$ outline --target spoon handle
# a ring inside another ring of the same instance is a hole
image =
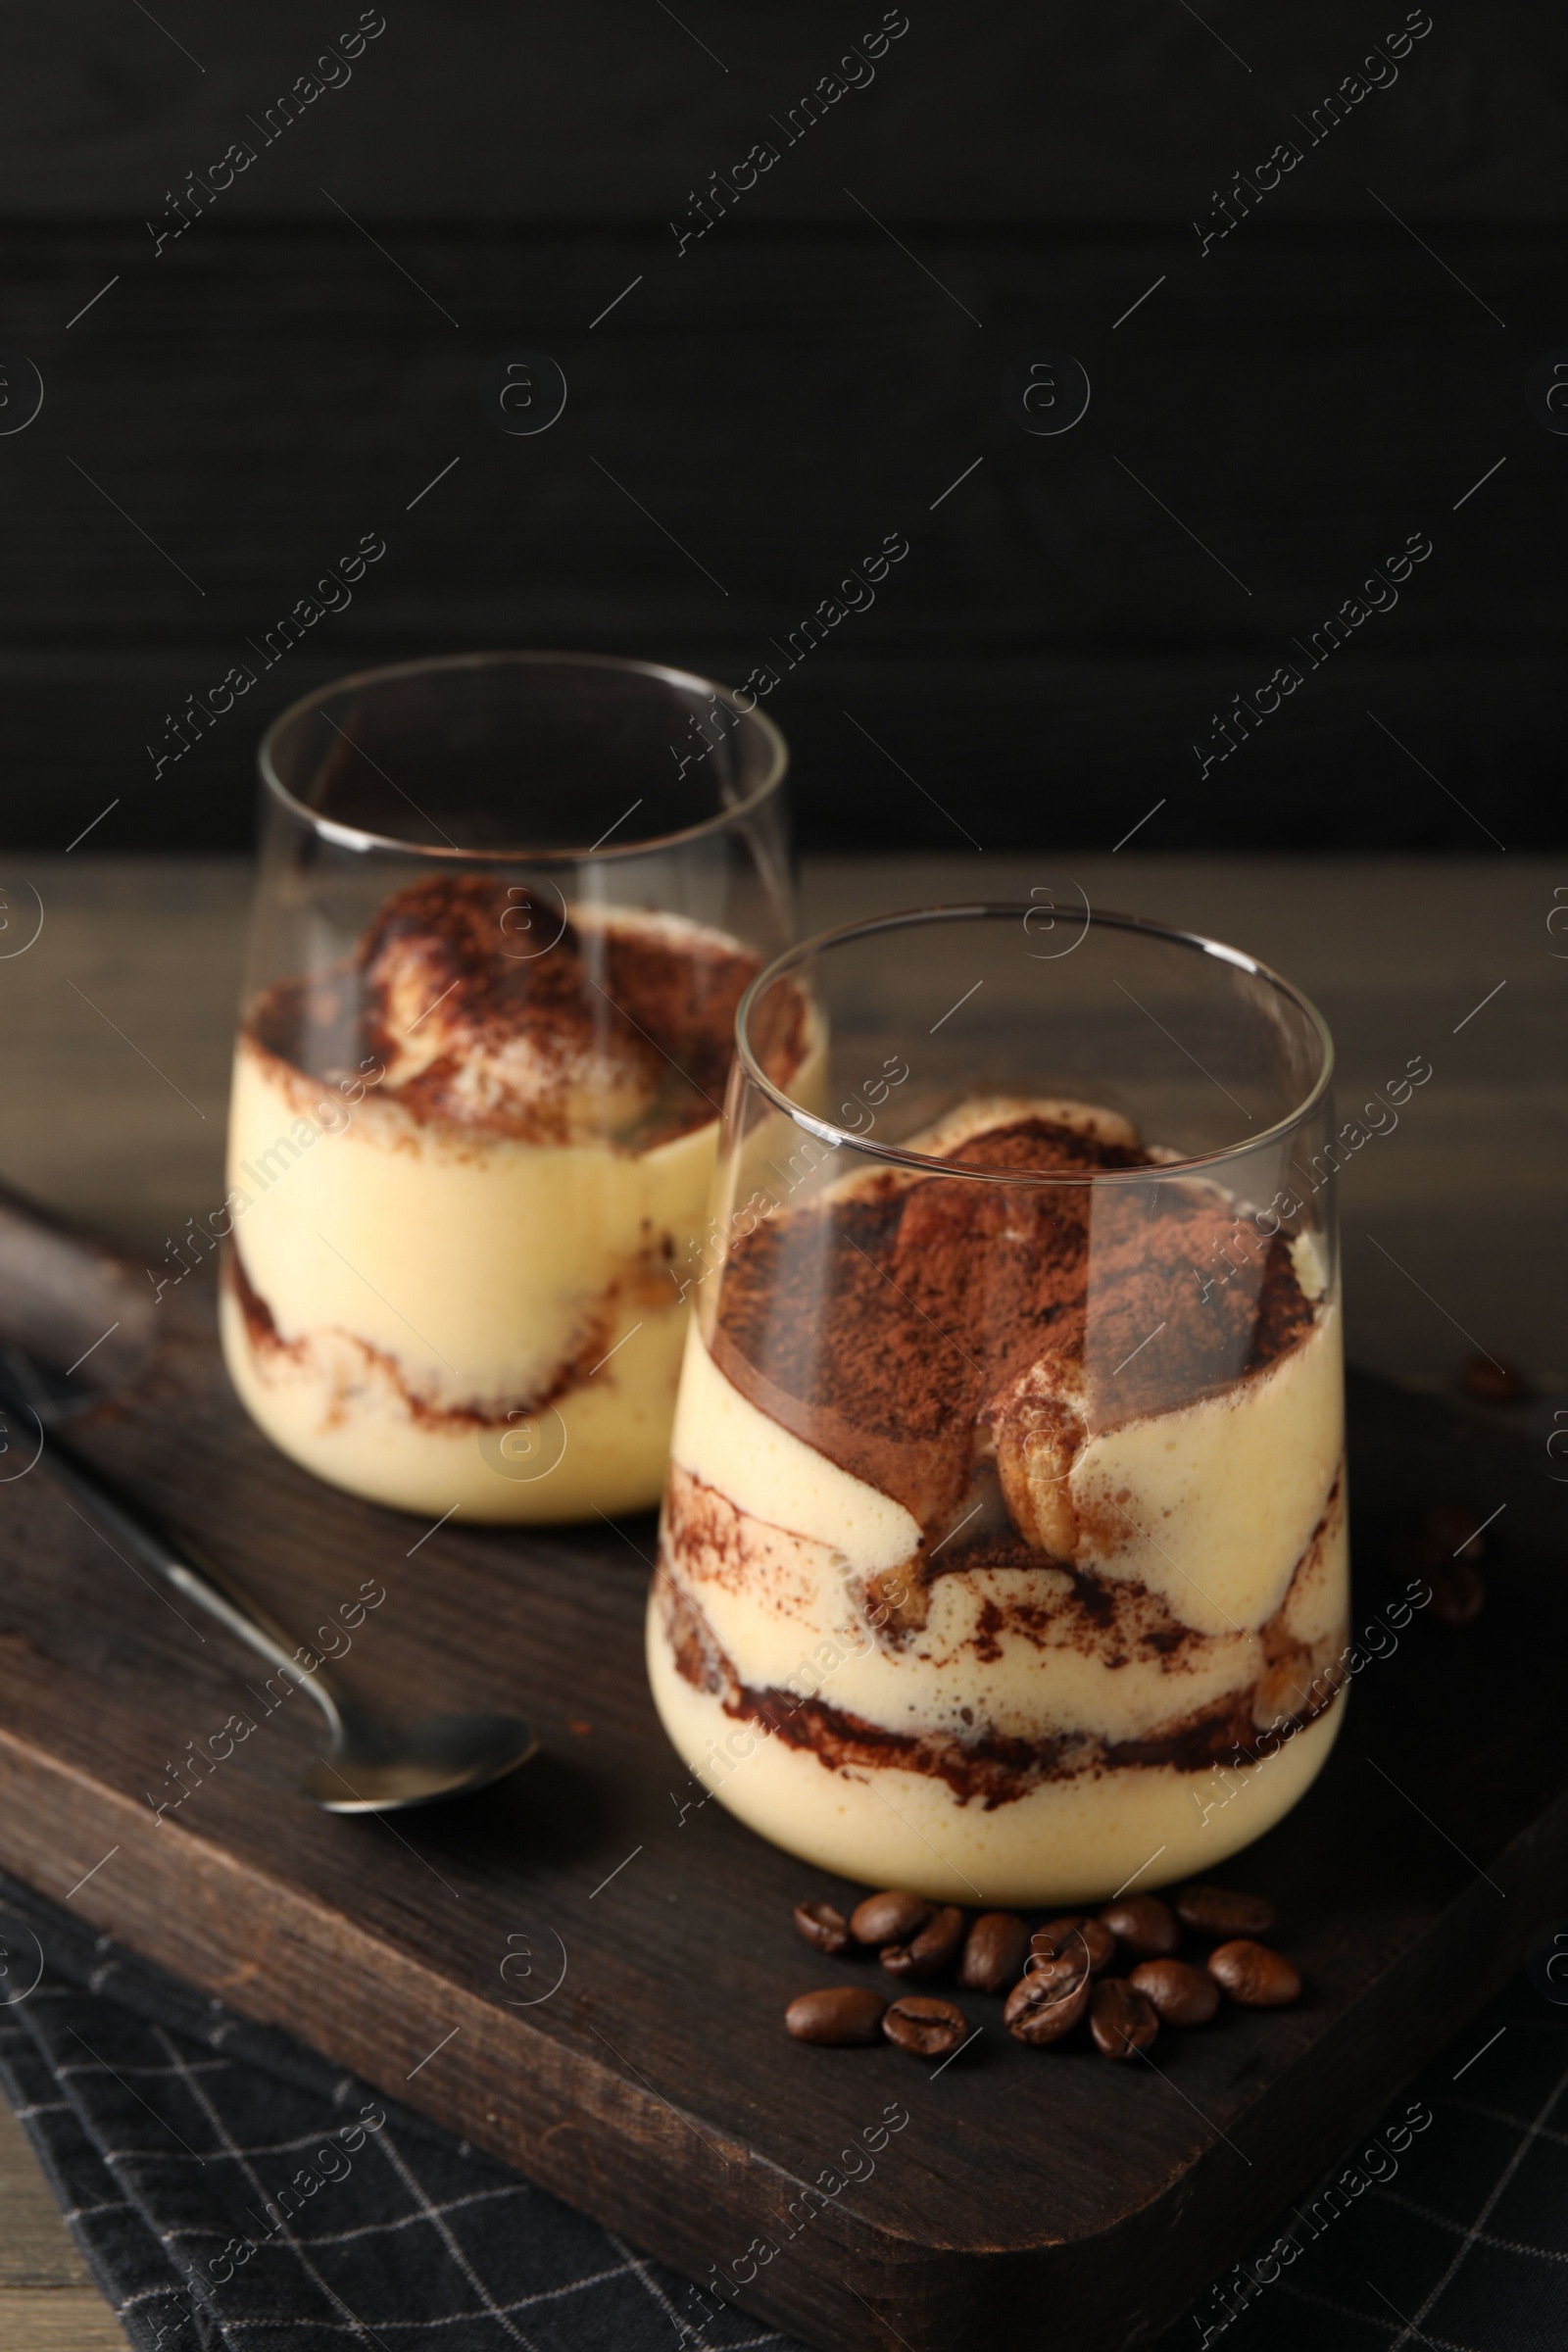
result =
[[[322,1664],[308,1670],[299,1661],[299,1653],[315,1654],[298,1642],[227,1572],[174,1540],[114,1483],[52,1433],[45,1440],[42,1460],[59,1485],[83,1507],[93,1522],[137,1564],[150,1570],[310,1694],[335,1729],[339,1720],[339,1700]]]

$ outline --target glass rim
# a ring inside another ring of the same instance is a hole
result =
[[[275,803],[326,840],[358,852],[375,851],[454,864],[570,864],[641,856],[701,840],[751,814],[778,792],[788,772],[790,754],[781,729],[756,706],[744,710],[733,689],[671,665],[630,657],[540,649],[500,650],[427,657],[346,673],[294,700],[269,723],[260,740],[256,759],[264,787]],[[451,845],[425,845],[348,824],[310,808],[281,781],[273,757],[274,745],[287,726],[336,693],[429,673],[521,664],[553,664],[634,673],[718,699],[742,720],[759,726],[770,754],[764,774],[745,797],[696,823],[663,834],[642,837],[604,848],[463,848]]]
[[[1217,940],[1142,917],[1043,900],[931,904],[863,919],[823,931],[784,951],[751,982],[737,1005],[735,1028],[737,1065],[760,1093],[799,1127],[833,1148],[848,1144],[871,1157],[927,1175],[947,1175],[1001,1185],[1119,1185],[1206,1173],[1285,1138],[1323,1102],[1333,1083],[1336,1054],[1328,1024],[1310,998],[1271,966]],[[770,1080],[758,1061],[746,1031],[764,991],[808,958],[853,941],[928,922],[1002,917],[1021,921],[1032,912],[1070,915],[1087,929],[1096,924],[1155,939],[1232,965],[1265,982],[1301,1014],[1320,1045],[1321,1064],[1311,1088],[1291,1110],[1257,1135],[1199,1155],[1129,1168],[1069,1171],[998,1169],[947,1159],[875,1141],[818,1116]]]

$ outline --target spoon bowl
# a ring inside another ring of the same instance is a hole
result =
[[[406,1725],[386,1726],[359,1709],[340,1706],[339,1727],[325,1753],[314,1762],[301,1783],[302,1793],[323,1809],[338,1813],[382,1812],[429,1803],[482,1788],[527,1762],[539,1748],[538,1739],[524,1719],[504,1714],[452,1713]]]
[[[303,1690],[324,1717],[329,1743],[305,1776],[300,1793],[327,1811],[382,1813],[439,1801],[484,1788],[531,1759],[540,1745],[532,1728],[520,1717],[482,1712],[447,1714],[405,1725],[386,1723],[350,1698],[320,1660],[308,1670],[298,1661],[307,1651],[229,1572],[172,1535],[59,1436],[59,1426],[98,1400],[76,1381],[45,1371],[21,1347],[0,1344],[0,1407],[21,1412],[35,1425],[44,1468],[111,1541]]]

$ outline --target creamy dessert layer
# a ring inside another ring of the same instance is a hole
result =
[[[758,961],[728,937],[671,917],[609,908],[564,910],[478,877],[437,877],[396,894],[368,928],[354,964],[316,982],[274,986],[242,1031],[236,1054],[229,1141],[232,1228],[220,1309],[225,1356],[243,1401],[283,1449],[331,1482],[410,1509],[501,1519],[559,1519],[648,1504],[661,1489],[685,1323],[681,1262],[705,1212],[736,1004]],[[799,1068],[804,1035],[780,1040],[780,1067]]]
[[[768,1737],[756,1722],[740,1721],[689,1679],[651,1623],[648,1665],[654,1698],[671,1742],[694,1776],[755,1832],[817,1867],[868,1885],[897,1885],[944,1902],[982,1905],[1074,1905],[1108,1899],[1138,1871],[1140,1890],[1204,1872],[1268,1830],[1298,1801],[1326,1761],[1340,1727],[1343,1703],[1309,1723],[1265,1761],[1230,1768],[1220,1780],[1154,1766],[1087,1773],[1035,1785],[997,1809],[961,1800],[921,1763],[838,1761]]]
[[[1223,1285],[1203,1282],[1218,1237],[1235,1237],[1235,1204],[1198,1185],[995,1187],[880,1172],[857,1174],[810,1208],[778,1213],[731,1250],[710,1330],[688,1338],[648,1638],[655,1694],[681,1754],[731,1808],[771,1837],[853,1876],[970,1900],[1088,1899],[1150,1863],[1154,1880],[1194,1870],[1254,1838],[1295,1801],[1333,1741],[1348,1593],[1339,1312],[1310,1245],[1278,1237]],[[1083,1105],[974,1103],[915,1147],[966,1166],[1072,1170],[1151,1164],[1126,1123]],[[1217,1772],[1236,1801],[1209,1802]]]

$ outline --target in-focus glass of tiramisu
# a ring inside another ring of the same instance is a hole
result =
[[[1250,1168],[1148,1140],[1128,1113],[1076,1094],[956,1093],[956,1071],[994,1078],[1039,1055],[1024,1033],[1000,1053],[925,1046],[942,1114],[878,1155],[873,1136],[782,1116],[781,1089],[730,1100],[725,1250],[688,1338],[648,1632],[653,1693],[679,1755],[724,1805],[775,1841],[850,1878],[962,1901],[1090,1900],[1206,1868],[1273,1825],[1320,1769],[1338,1730],[1348,1599],[1341,1326],[1330,1221],[1302,1185],[1257,1195],[1248,1177],[1280,1173],[1289,1145],[1276,1134]],[[888,1065],[920,1078],[923,1009]],[[1089,957],[1072,978],[1080,1001],[1094,986]],[[819,994],[831,953],[808,967]]]
[[[739,997],[779,934],[753,920],[754,944],[729,926],[747,912],[726,861],[755,865],[755,848],[723,813],[643,856],[487,858],[372,840],[356,860],[349,827],[286,808],[282,880],[262,886],[275,934],[237,1035],[228,1152],[228,1231],[220,1298],[222,1348],[241,1400],[282,1449],[326,1480],[375,1499],[434,1517],[559,1520],[646,1506],[659,1495]],[[325,747],[330,797],[364,790],[363,755],[416,774],[418,803],[477,832],[473,805],[435,796],[416,764],[418,722],[479,758],[495,690],[518,728],[557,686],[550,743],[564,742],[618,689],[614,666],[562,663],[490,681],[476,665],[418,665],[378,735],[379,680],[344,682]],[[618,757],[637,728],[677,731],[639,671],[633,710],[612,710]],[[800,1082],[805,1031],[778,1040],[774,1067]]]

